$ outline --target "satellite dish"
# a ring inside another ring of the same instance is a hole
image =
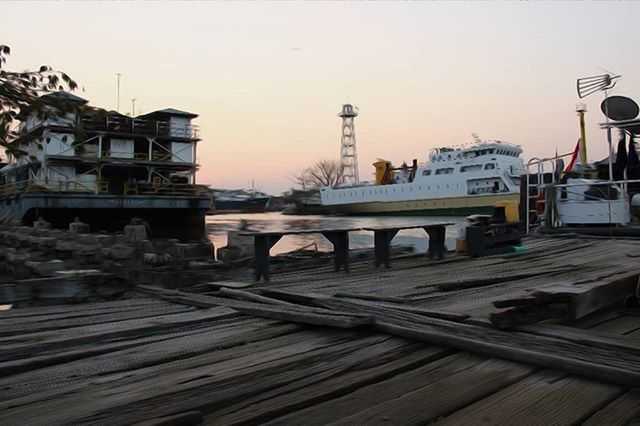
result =
[[[640,136],[640,124],[637,124],[629,127],[625,127],[624,130],[626,130],[635,136]]]
[[[602,112],[610,119],[615,121],[628,120],[634,119],[638,116],[640,109],[636,103],[636,102],[629,98],[622,96],[611,96],[602,101],[601,108]]]

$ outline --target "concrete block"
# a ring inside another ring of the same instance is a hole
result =
[[[81,222],[77,219],[74,220],[74,221],[69,224],[69,228],[68,228],[70,232],[78,234],[88,233],[90,232],[90,228],[88,224]]]
[[[94,276],[101,275],[102,271],[95,269],[75,269],[71,270],[65,270],[57,271],[53,274],[56,276],[68,278],[72,278],[88,276]]]
[[[143,258],[144,263],[146,264],[159,266],[161,265],[165,265],[169,263],[173,260],[172,256],[167,253],[160,254],[156,253],[144,253]]]
[[[205,243],[189,243],[177,244],[175,245],[177,257],[182,260],[193,259],[213,259],[214,253],[214,249],[213,244],[209,242]]]
[[[66,269],[62,260],[55,259],[47,262],[25,262],[25,264],[29,269],[33,273],[40,276],[54,276],[56,272]]]
[[[76,244],[76,246],[74,250],[74,254],[81,256],[86,256],[100,254],[102,251],[102,247],[96,244],[97,245],[92,245]]]
[[[217,259],[227,266],[233,262],[240,259],[240,247],[227,246],[221,248],[217,250]]]
[[[98,234],[100,235],[95,235],[95,237],[96,243],[102,247],[105,247],[113,245],[115,240],[114,236],[108,235],[102,235]]]
[[[133,247],[121,245],[119,245],[106,248],[102,249],[103,254],[110,259],[119,260],[129,259],[133,260],[135,252]]]
[[[130,241],[140,241],[147,240],[148,236],[146,228],[144,225],[126,225],[124,228],[124,233]]]
[[[50,249],[55,248],[55,245],[57,241],[57,239],[53,237],[43,237],[39,239],[39,248],[44,249]]]
[[[37,230],[49,229],[52,227],[51,223],[46,221],[46,220],[40,218],[33,223],[33,228]]]
[[[67,252],[71,252],[75,249],[76,243],[70,240],[63,240],[57,239],[55,245],[55,249],[56,251]]]
[[[15,253],[7,253],[6,258],[6,259],[9,264],[22,264],[30,260],[30,254],[26,253],[19,253],[13,252]]]
[[[239,235],[238,231],[229,231],[227,238],[227,246],[234,247],[238,247],[240,250],[240,256],[245,257],[253,256],[254,252],[254,238],[251,236],[245,236]]]

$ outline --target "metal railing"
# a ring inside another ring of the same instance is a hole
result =
[[[0,196],[5,197],[7,196],[28,193],[76,193],[109,194],[126,196],[137,195],[178,196],[210,196],[210,191],[208,187],[202,185],[180,184],[170,183],[166,182],[130,185],[124,183],[123,194],[117,194],[108,190],[114,189],[107,181],[83,182],[75,180],[49,180],[46,181],[42,180],[27,180],[15,183],[0,185]]]
[[[159,121],[117,116],[109,116],[104,118],[90,117],[85,116],[81,120],[81,127],[86,130],[93,131],[103,131],[124,133],[176,138],[183,138],[192,139],[197,138],[199,127],[192,124],[186,124],[172,123],[168,121]]]

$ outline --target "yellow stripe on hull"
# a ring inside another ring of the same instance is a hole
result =
[[[475,208],[484,208],[493,207],[497,201],[514,201],[519,202],[520,194],[516,193],[510,193],[508,194],[496,194],[477,196],[444,198],[425,200],[419,200],[388,202],[370,202],[339,205],[332,205],[327,207],[341,213],[350,214],[376,214],[401,213],[411,214],[411,212],[434,210],[458,210],[463,211],[472,210]]]

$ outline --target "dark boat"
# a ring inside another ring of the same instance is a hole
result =
[[[214,190],[213,193],[212,207],[208,214],[243,212],[259,213],[264,212],[267,205],[270,199],[270,195],[258,192],[234,191],[228,191]]]

